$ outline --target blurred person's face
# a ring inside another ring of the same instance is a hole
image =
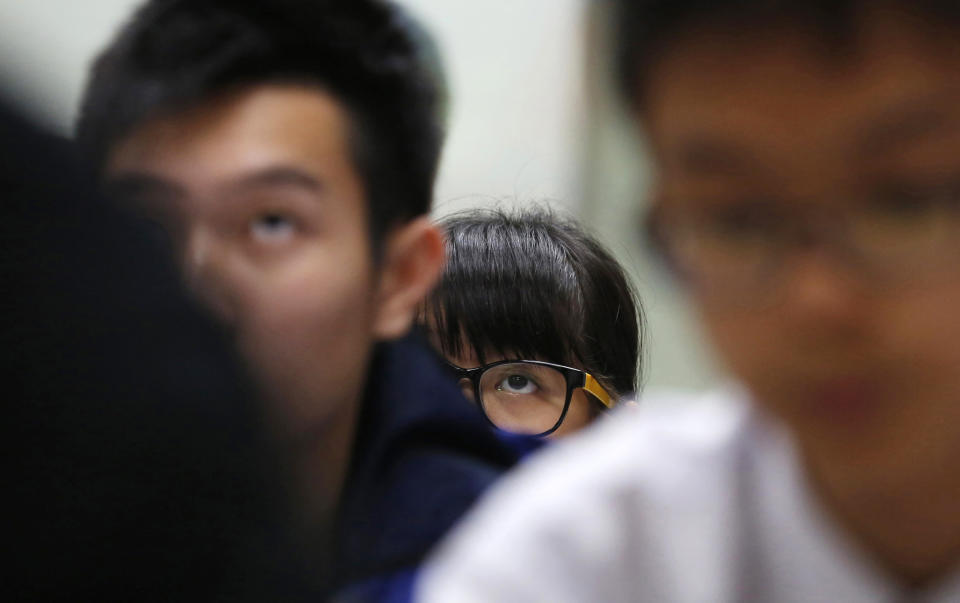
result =
[[[121,198],[153,217],[168,231],[189,283],[216,313],[235,328],[240,347],[277,409],[281,428],[296,441],[323,431],[324,425],[352,413],[362,391],[371,347],[376,340],[400,336],[409,326],[415,307],[438,274],[443,251],[435,230],[424,218],[396,228],[386,237],[382,259],[373,261],[366,196],[348,150],[348,120],[342,107],[329,95],[316,88],[277,85],[252,88],[217,98],[191,109],[143,123],[114,147],[106,171],[107,185]]]
[[[809,456],[895,482],[924,467],[942,472],[943,459],[960,458],[960,106],[960,40],[950,28],[942,30],[899,14],[873,12],[862,20],[858,38],[847,48],[818,47],[814,36],[778,27],[745,31],[704,30],[676,40],[655,63],[648,78],[643,117],[658,165],[658,212],[674,228],[674,254],[686,274],[710,335],[733,373],[749,386],[758,402],[786,420]]]

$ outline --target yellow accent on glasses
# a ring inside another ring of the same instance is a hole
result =
[[[606,390],[590,373],[584,372],[584,384],[582,388],[591,394],[607,408],[612,408],[614,405],[614,401],[611,395]]]

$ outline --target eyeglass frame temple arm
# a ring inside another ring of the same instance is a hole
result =
[[[592,395],[608,409],[613,408],[615,402],[612,396],[607,391],[591,374],[584,372],[584,383],[582,387],[584,390]]]

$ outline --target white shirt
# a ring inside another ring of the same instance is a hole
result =
[[[617,413],[583,434],[555,444],[502,481],[441,547],[423,570],[415,599],[427,603],[601,602],[712,603],[730,602],[931,603],[960,602],[960,573],[931,592],[907,594],[873,568],[862,554],[838,531],[811,496],[789,440],[779,427],[756,415],[740,390],[730,389],[697,399],[644,401],[639,408]]]

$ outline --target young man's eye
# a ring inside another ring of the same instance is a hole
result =
[[[296,232],[296,225],[294,220],[290,217],[281,213],[272,212],[259,215],[252,222],[250,226],[250,234],[256,240],[263,243],[274,244],[287,242],[292,239]]]
[[[736,240],[769,236],[772,232],[782,225],[783,218],[762,203],[744,203],[709,212],[704,222],[705,226],[709,229],[709,234]]]
[[[876,192],[865,206],[864,213],[880,214],[901,219],[913,219],[948,207],[955,206],[960,195],[956,186],[944,185],[901,185],[891,186]]]

